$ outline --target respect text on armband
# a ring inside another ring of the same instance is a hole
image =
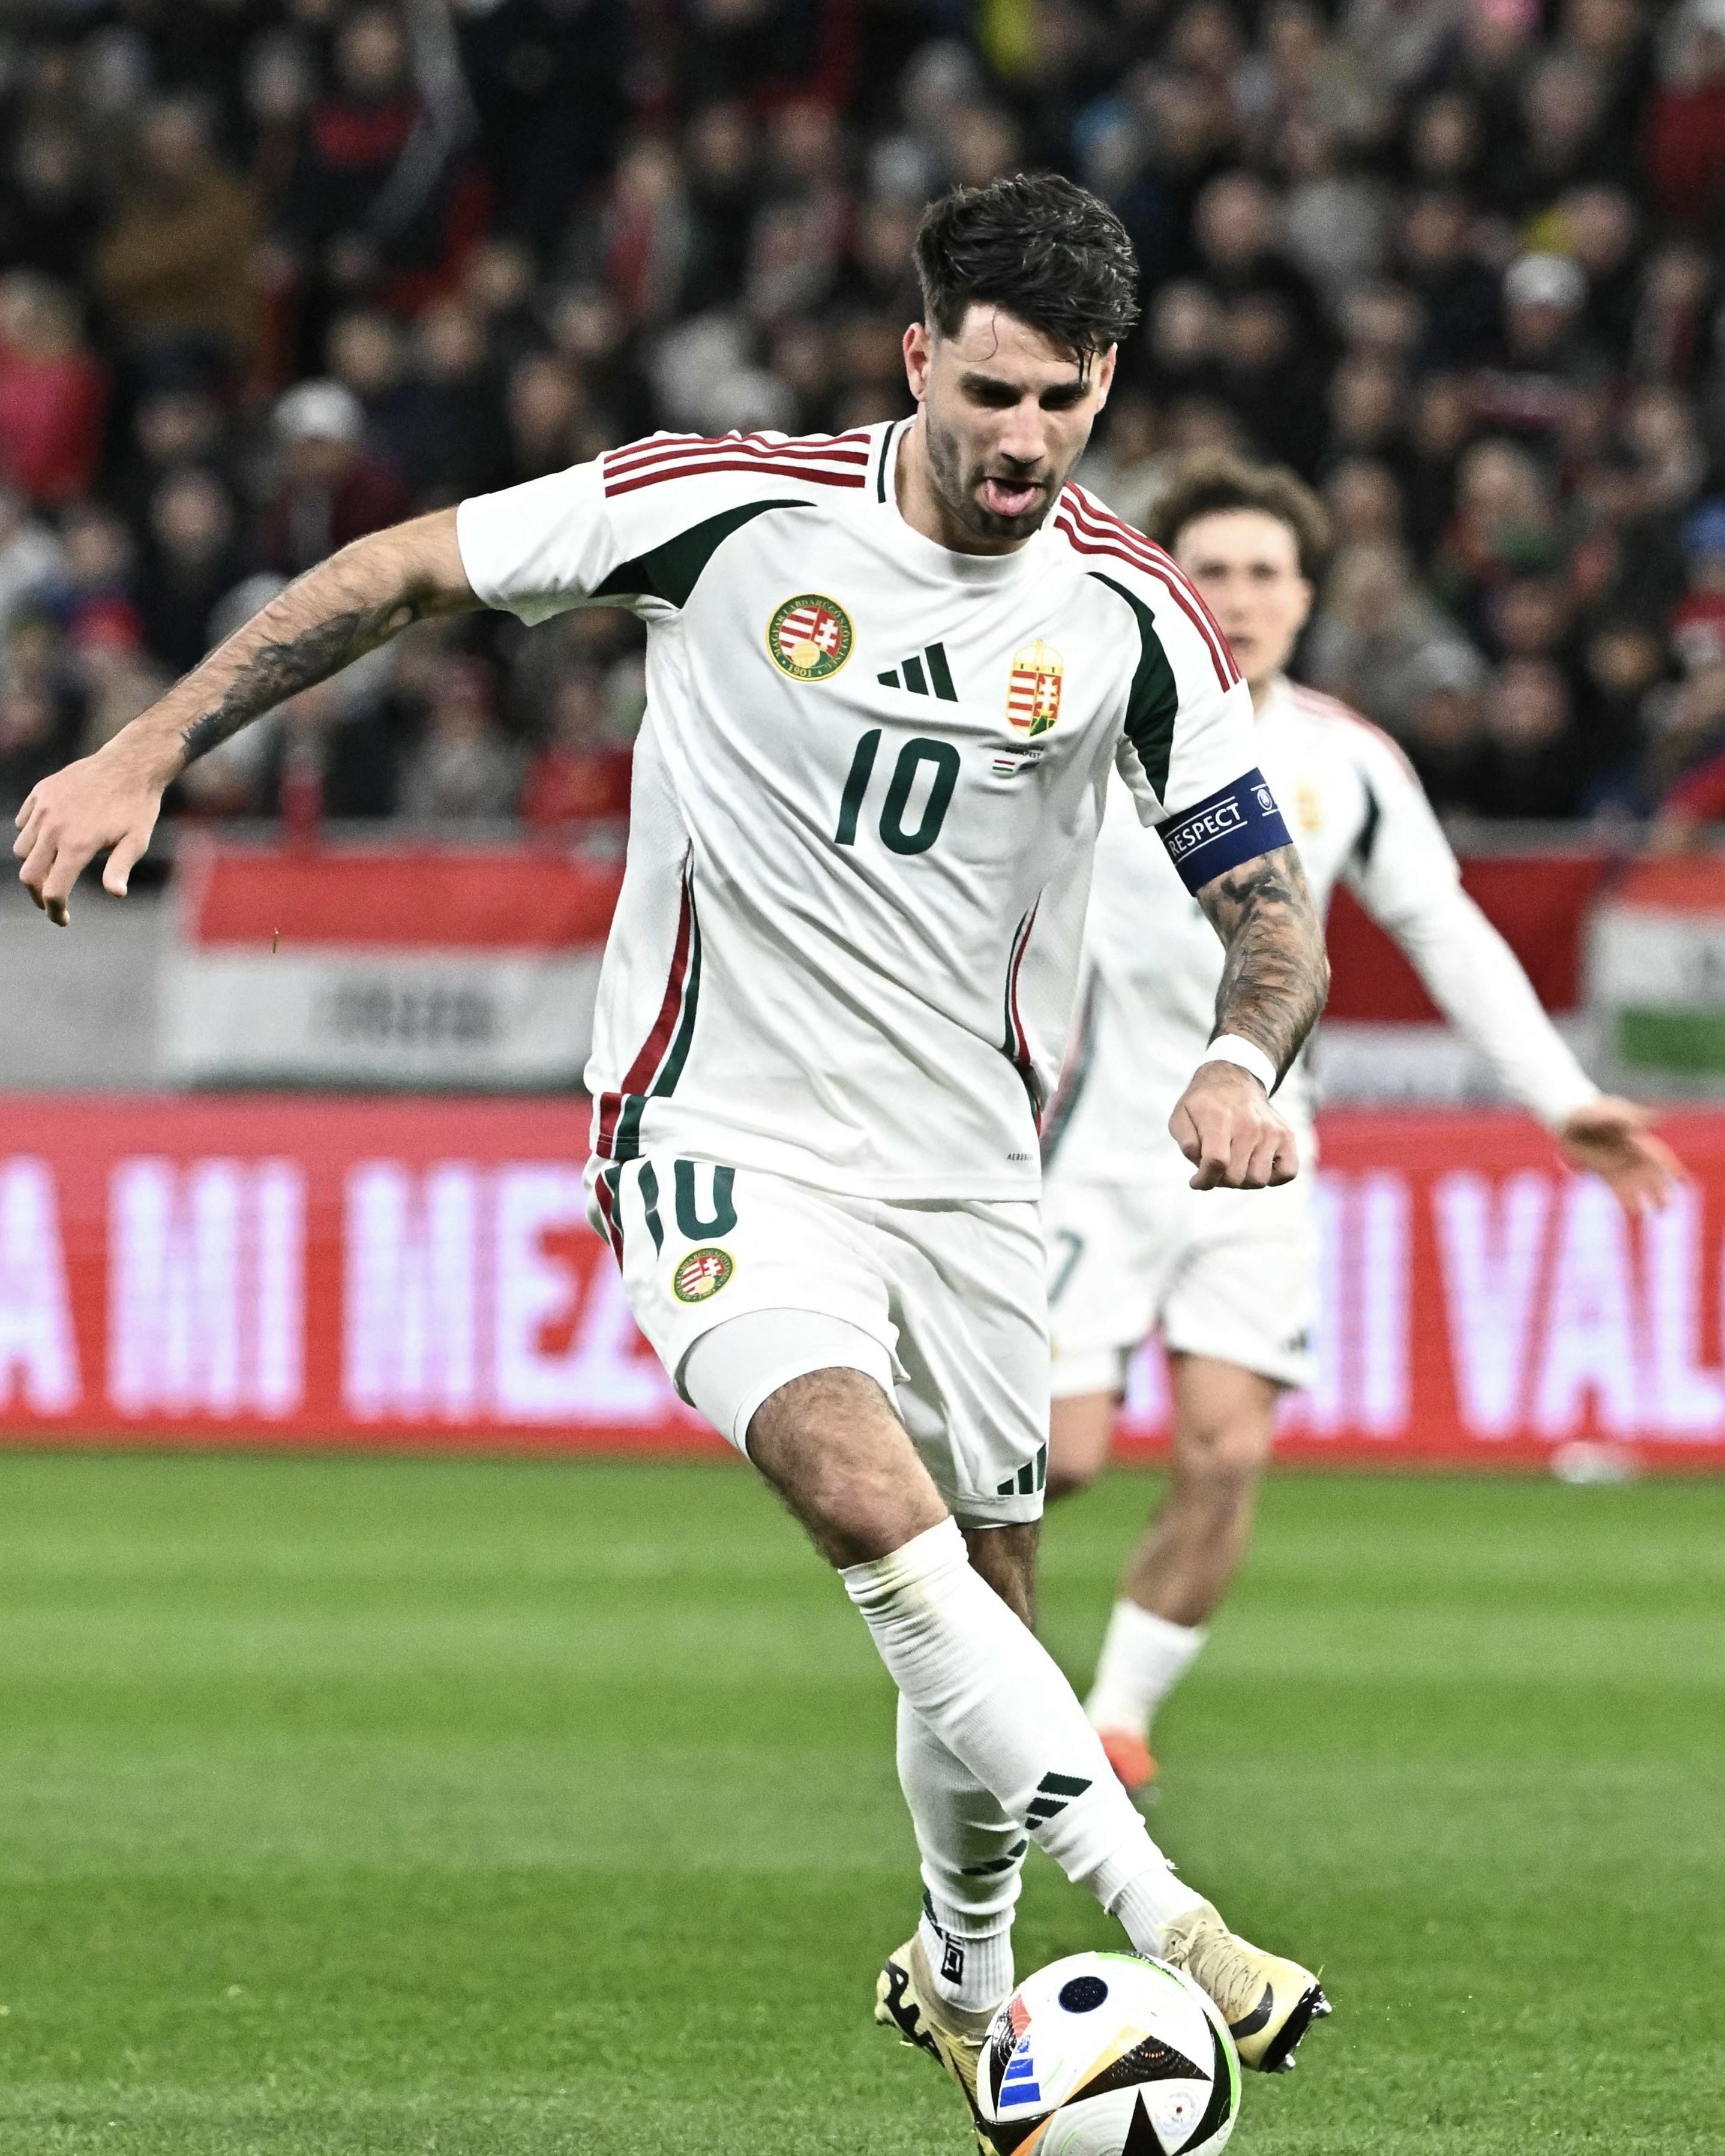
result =
[[[1164,824],[1160,830],[1167,851],[1189,890],[1194,893],[1214,877],[1246,860],[1290,843],[1289,833],[1271,788],[1255,769]]]

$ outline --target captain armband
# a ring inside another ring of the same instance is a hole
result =
[[[1242,863],[1291,843],[1290,834],[1272,793],[1260,772],[1255,768],[1202,801],[1164,822],[1158,829],[1170,857],[1188,890],[1194,895],[1213,879]]]

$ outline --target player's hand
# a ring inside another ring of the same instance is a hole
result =
[[[1254,1075],[1230,1062],[1209,1062],[1200,1065],[1170,1117],[1168,1130],[1195,1170],[1190,1187],[1201,1190],[1221,1188],[1256,1189],[1287,1183],[1298,1170],[1296,1139]]]
[[[103,887],[116,896],[126,896],[131,870],[146,849],[157,821],[165,783],[151,770],[141,749],[118,736],[95,755],[74,762],[37,784],[15,816],[19,834],[12,850],[23,861],[19,875],[34,901],[56,925],[67,925],[69,895],[80,875],[98,851],[110,849],[102,876]]]
[[[1671,1149],[1652,1132],[1651,1111],[1628,1100],[1606,1095],[1574,1111],[1560,1127],[1557,1138],[1568,1164],[1576,1170],[1596,1174],[1606,1182],[1626,1212],[1632,1214],[1661,1208],[1676,1185],[1686,1179],[1682,1166]]]

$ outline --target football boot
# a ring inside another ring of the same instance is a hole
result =
[[[1158,1777],[1158,1766],[1143,1736],[1124,1728],[1101,1727],[1096,1731],[1110,1765],[1127,1794],[1136,1799],[1148,1790]]]
[[[874,2019],[878,2025],[896,2028],[904,2046],[922,2050],[944,2068],[963,2094],[980,2156],[996,2156],[995,2149],[981,2128],[976,2099],[978,2063],[993,2013],[961,2010],[945,2002],[937,1994],[919,1933],[887,1958],[878,1979]]]
[[[1159,1958],[1189,1974],[1213,1999],[1229,2026],[1243,2066],[1267,2072],[1287,2071],[1295,2066],[1295,2051],[1313,2020],[1332,2011],[1316,1975],[1291,1960],[1270,1954],[1230,1933],[1214,1908],[1205,1902],[1177,1920],[1168,1932]]]

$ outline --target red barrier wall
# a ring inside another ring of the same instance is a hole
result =
[[[585,1104],[244,1096],[119,1101],[0,1098],[0,1441],[665,1449],[718,1448],[718,1440],[680,1404],[629,1318],[614,1263],[581,1215]],[[1537,1464],[1561,1440],[1588,1435],[1633,1441],[1651,1468],[1725,1466],[1725,1345],[1720,1336],[1725,1207],[1725,1114],[1674,1115],[1667,1130],[1695,1173],[1691,1190],[1656,1221],[1628,1224],[1599,1183],[1563,1174],[1545,1137],[1517,1116],[1420,1113],[1327,1118],[1320,1183],[1327,1311],[1316,1389],[1288,1404],[1283,1448],[1292,1456],[1395,1463]],[[1155,1444],[1166,1410],[1154,1354],[1136,1365],[1122,1435],[1134,1450]]]

